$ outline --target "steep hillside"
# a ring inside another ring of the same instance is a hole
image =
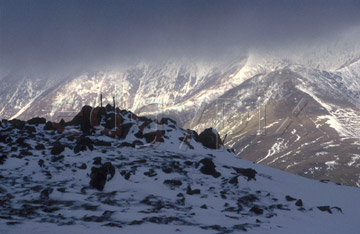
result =
[[[114,233],[157,233],[161,232],[210,233],[229,233],[233,232],[262,233],[357,233],[360,227],[358,221],[360,206],[357,201],[360,194],[359,189],[306,179],[238,158],[232,151],[222,146],[216,130],[208,129],[198,135],[193,131],[181,129],[172,119],[153,120],[137,116],[133,113],[108,106],[104,108],[92,108],[86,105],[71,121],[56,123],[37,118],[25,122],[18,120],[2,121],[0,127],[0,145],[2,154],[0,162],[1,201],[0,232],[5,233],[97,233],[101,232]]]

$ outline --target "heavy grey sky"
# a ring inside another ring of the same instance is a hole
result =
[[[192,0],[145,0],[119,1],[105,0],[99,1],[65,0],[61,1],[41,0],[0,0],[0,71],[6,72],[14,70],[35,71],[51,70],[98,69],[105,67],[115,67],[125,63],[146,60],[152,60],[182,57],[214,58],[222,57],[252,48],[279,48],[296,43],[312,43],[316,41],[325,41],[340,34],[349,29],[360,26],[360,1],[352,0],[338,1],[328,0],[308,1],[302,0],[268,1]]]

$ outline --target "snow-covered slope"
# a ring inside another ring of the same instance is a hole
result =
[[[24,111],[30,108],[39,96],[50,90],[52,87],[54,82],[50,81],[44,77],[40,77],[15,73],[14,74],[10,74],[4,77],[0,81],[0,116],[3,118],[16,118],[22,115]]]
[[[136,116],[126,111],[117,111],[117,125],[122,130],[116,132],[116,137],[110,137],[112,131],[105,131],[104,127],[111,125],[111,116],[115,115],[114,109],[108,107],[104,110],[85,107],[79,116],[70,123],[53,124],[42,119],[35,119],[25,122],[14,120],[1,122],[0,135],[2,156],[0,162],[1,198],[0,233],[97,233],[101,232],[114,233],[229,233],[233,232],[262,233],[358,233],[359,227],[360,205],[358,201],[360,190],[356,188],[336,185],[325,181],[321,182],[307,179],[238,158],[235,154],[221,145],[216,150],[204,147],[203,135],[196,136],[194,132],[183,130],[171,120],[165,119],[159,122]],[[151,137],[151,132],[161,132],[161,135]],[[217,132],[209,131],[210,135]]]

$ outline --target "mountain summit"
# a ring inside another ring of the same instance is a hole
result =
[[[2,152],[0,169],[1,191],[1,206],[0,229],[2,233],[18,233],[22,231],[33,233],[97,233],[104,231],[111,233],[131,233],[142,232],[145,228],[148,233],[171,232],[204,233],[224,233],[237,232],[260,233],[302,233],[306,232],[347,233],[358,233],[359,226],[358,219],[360,208],[357,201],[360,194],[360,189],[337,185],[327,181],[321,182],[307,179],[238,158],[233,152],[222,145],[221,138],[216,130],[210,128],[199,134],[193,131],[180,128],[173,119],[164,118],[159,120],[138,116],[128,111],[109,106],[93,108],[85,105],[71,121],[50,122],[42,118],[34,118],[25,122],[17,119],[0,121],[0,145]]]

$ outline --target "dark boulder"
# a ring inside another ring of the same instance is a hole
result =
[[[45,160],[41,159],[38,161],[38,165],[41,167],[44,165],[44,161]]]
[[[138,116],[140,117],[137,117],[139,121],[144,122],[140,125],[143,127],[147,127],[153,122],[152,120],[148,118],[143,116]]]
[[[120,138],[123,139],[125,139],[130,129],[134,124],[132,123],[125,123],[127,124],[122,124],[121,127],[121,134]]]
[[[55,130],[54,126],[53,126],[52,122],[48,121],[48,123],[47,121],[44,127],[44,130]]]
[[[156,135],[155,134],[147,133],[142,135],[144,136],[144,137],[147,143],[151,143],[155,141],[156,137]]]
[[[339,207],[331,207],[331,210],[334,210],[338,212],[343,213],[341,208]]]
[[[93,141],[89,138],[84,136],[80,136],[79,140],[77,142],[75,147],[74,148],[74,153],[77,153],[81,151],[87,151],[85,150],[90,149],[92,151],[94,149],[93,145]]]
[[[91,170],[90,179],[91,177],[90,184],[93,188],[99,189],[97,190],[102,191],[107,181],[108,181],[113,178],[113,177],[115,173],[115,169],[113,165],[109,162],[106,163],[100,167],[92,167]]]
[[[84,163],[81,164],[81,165],[76,168],[83,169],[81,170],[87,169],[87,165]]]
[[[219,148],[219,144],[221,144],[219,136],[217,132],[217,131],[212,128],[207,128],[197,137],[197,141],[201,143],[206,147],[212,149],[217,149]]]
[[[111,142],[108,142],[100,140],[96,140],[95,142],[94,140],[94,145],[97,146],[111,146],[112,145]]]
[[[46,123],[46,119],[44,118],[37,117],[33,118],[27,121],[28,124],[32,125],[36,125],[36,126],[40,124],[44,124]]]
[[[134,147],[134,145],[130,143],[126,142],[122,142],[119,146],[120,147]]]
[[[187,129],[188,133],[189,135],[190,133],[191,138],[195,140],[197,142],[199,142],[199,136],[197,132],[192,130]]]
[[[20,120],[16,119],[13,119],[9,121],[12,125],[14,128],[19,129],[23,129],[25,126],[25,121]]]
[[[82,113],[82,118],[81,120],[80,127],[84,134],[89,135],[87,134],[91,134],[92,128],[90,120],[90,116],[92,108],[93,107],[88,106],[84,106],[81,111]]]
[[[327,212],[331,214],[332,214],[332,212],[330,208],[330,206],[319,206],[317,207],[320,211],[325,212]]]
[[[285,197],[287,201],[294,201],[298,199],[292,197],[288,195]]]
[[[200,192],[200,189],[191,189],[191,187],[192,186],[188,185],[187,190],[187,194],[189,195],[200,194],[201,190]]]
[[[248,206],[254,202],[259,200],[259,199],[256,195],[252,194],[249,194],[241,197],[237,200],[238,204],[242,204]]]
[[[65,158],[64,157],[63,155],[58,155],[60,156],[53,156],[51,160],[52,162],[56,162],[61,160]]]
[[[113,178],[113,177],[115,174],[115,168],[112,164],[111,162],[106,162],[102,167],[107,171],[108,177],[108,181]]]
[[[143,137],[143,135],[142,131],[138,131],[135,135],[134,133],[134,136],[140,139],[144,138]]]
[[[46,147],[42,144],[40,143],[36,145],[35,148],[37,150],[44,150],[45,148]]]
[[[31,149],[31,146],[27,143],[25,142],[26,138],[22,137],[18,138],[15,142],[19,146],[23,148],[27,148]]]
[[[49,189],[45,189],[41,191],[40,195],[40,199],[43,200],[48,200],[50,195],[53,191],[53,189],[51,188],[47,188]]]
[[[295,205],[298,206],[303,206],[303,203],[301,199],[300,199],[296,201]]]
[[[36,131],[35,127],[31,126],[25,126],[25,130],[29,132],[27,133],[31,133],[36,132]]]
[[[0,157],[0,165],[3,165],[7,158],[8,158],[7,155],[3,155],[1,156]]]
[[[250,209],[250,212],[252,212],[258,215],[264,214],[263,213],[263,209],[260,208],[256,205],[254,206]]]
[[[61,154],[64,150],[65,148],[61,143],[57,141],[57,143],[56,141],[53,145],[53,148],[51,150],[51,154],[53,155],[57,155]]]
[[[94,160],[93,164],[96,165],[101,165],[102,163],[101,164],[102,158],[100,157],[95,157],[94,159],[93,157],[93,162]]]
[[[179,180],[171,179],[173,180],[165,180],[163,183],[167,185],[174,186],[181,186],[182,184],[183,183]]]
[[[256,170],[249,168],[241,168],[233,167],[233,168],[235,171],[243,176],[247,177],[248,182],[249,181],[253,179],[254,180],[256,180],[256,178],[255,178],[257,173]]]
[[[144,145],[144,143],[143,142],[138,140],[134,140],[132,144],[135,149],[137,145],[138,146]]]
[[[229,180],[229,183],[235,185],[239,184],[238,183],[238,176],[234,176],[233,178]]]
[[[217,172],[215,168],[216,167],[212,160],[213,159],[207,158],[203,158],[205,159],[200,160],[199,164],[200,163],[204,165],[200,168],[200,171],[204,174],[208,175],[212,175],[215,178],[219,178],[217,177],[221,176],[221,173]]]
[[[91,112],[93,108],[90,106],[86,106],[83,106],[81,110],[70,122],[66,123],[66,125],[75,126],[80,126],[81,129],[84,134],[86,135],[90,134],[92,130],[91,121],[90,122],[91,116]]]
[[[172,124],[173,125],[177,125],[176,121],[170,118],[162,118],[160,121],[161,124],[165,124],[168,125]]]

